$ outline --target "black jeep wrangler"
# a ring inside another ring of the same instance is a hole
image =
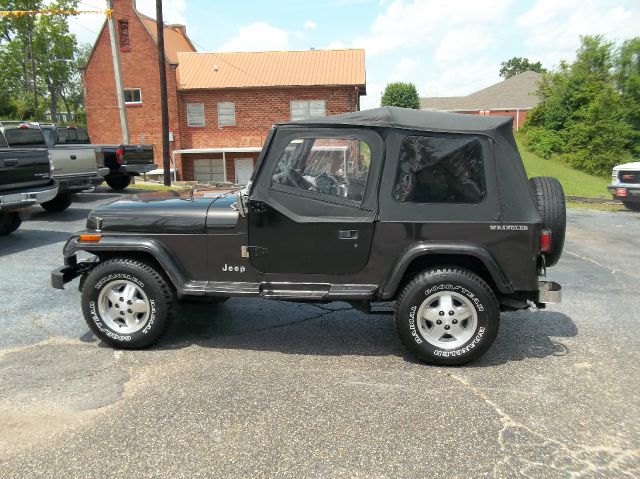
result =
[[[88,218],[86,230],[72,236],[63,249],[65,266],[52,273],[53,286],[57,288],[81,275],[82,309],[88,325],[102,341],[119,348],[140,348],[154,344],[169,327],[174,301],[206,297],[217,303],[234,296],[317,302],[346,301],[367,312],[372,302],[395,301],[395,322],[401,339],[416,357],[435,364],[462,364],[478,357],[490,347],[497,333],[501,311],[540,307],[560,300],[560,285],[539,279],[562,255],[566,213],[562,188],[554,178],[541,177],[528,180],[512,134],[512,118],[428,112],[389,107],[277,125],[270,131],[250,184],[240,190],[169,192],[135,195],[95,209]],[[79,250],[96,255],[93,260],[77,261]]]

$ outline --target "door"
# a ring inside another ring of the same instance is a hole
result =
[[[263,273],[293,273],[339,275],[355,274],[364,268],[368,260],[375,225],[377,169],[381,158],[382,140],[373,132],[337,132],[333,135],[323,132],[298,134],[290,134],[275,139],[270,154],[260,172],[249,202],[249,255],[252,265]]]
[[[254,168],[253,159],[235,159],[235,183],[241,185],[246,185],[250,180],[253,173]]]
[[[204,183],[211,182],[222,182],[226,181],[224,170],[223,160],[221,159],[193,159],[193,165],[194,177],[196,181]]]

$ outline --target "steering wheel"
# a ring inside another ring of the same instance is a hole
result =
[[[312,184],[305,179],[299,172],[292,168],[287,172],[287,184],[291,186],[305,190],[315,190]]]

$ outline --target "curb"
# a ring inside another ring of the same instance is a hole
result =
[[[566,195],[565,197],[567,201],[587,203],[609,204],[616,205],[622,205],[622,202],[618,200],[608,199],[603,198],[605,197],[598,198],[584,197],[580,196]]]

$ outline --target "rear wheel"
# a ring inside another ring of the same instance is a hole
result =
[[[88,274],[82,290],[82,308],[85,320],[96,336],[113,347],[125,349],[143,348],[154,344],[168,329],[171,323],[173,306],[175,301],[173,291],[162,274],[144,262],[136,260],[114,258],[101,263]]]
[[[529,181],[531,191],[539,214],[542,220],[543,228],[551,231],[551,247],[549,252],[545,254],[545,262],[547,266],[552,266],[558,262],[562,253],[565,238],[566,224],[566,207],[564,194],[562,186],[556,178],[552,177],[533,177]]]
[[[59,212],[64,210],[68,208],[72,203],[73,197],[73,193],[69,192],[58,193],[58,195],[51,200],[40,204],[46,210],[50,212]]]
[[[0,213],[0,236],[10,234],[18,229],[22,222],[21,218],[19,213],[15,212],[7,212],[5,213]]]
[[[627,201],[623,201],[623,205],[628,209],[632,211],[640,211],[640,203],[633,202]]]
[[[428,363],[447,365],[459,365],[475,360],[488,350],[496,336],[499,324],[499,307],[495,295],[486,282],[475,274],[467,270],[453,267],[440,267],[425,271],[413,279],[404,289],[397,300],[394,315],[395,324],[401,339],[414,356]]]
[[[132,177],[127,175],[120,175],[118,176],[107,176],[105,179],[106,183],[114,190],[121,190],[127,188],[130,184],[132,180]]]

